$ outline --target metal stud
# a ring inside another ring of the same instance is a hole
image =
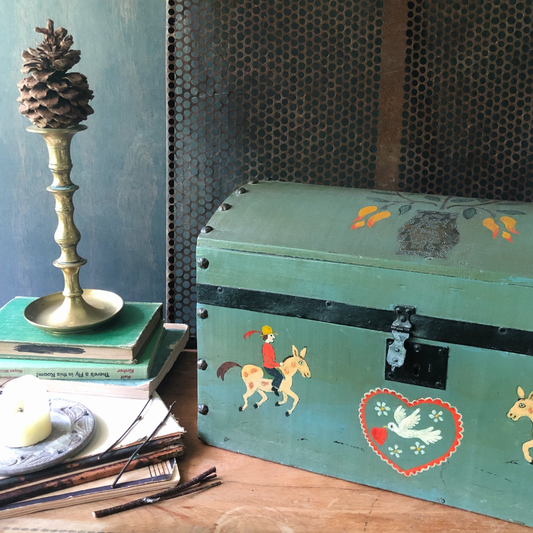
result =
[[[197,263],[199,268],[203,269],[207,269],[209,265],[209,261],[205,258],[198,258]]]
[[[202,226],[201,233],[206,234],[212,232],[214,228],[208,225],[207,225],[203,227]]]
[[[236,194],[239,195],[245,194],[245,193],[249,191],[243,187],[241,187],[236,190]]]
[[[197,368],[200,370],[206,370],[208,366],[207,361],[204,359],[198,359],[197,364]]]
[[[226,203],[222,203],[219,207],[218,210],[223,212],[228,211],[232,207],[231,205]]]
[[[209,411],[209,409],[207,405],[203,404],[199,404],[198,407],[198,413],[203,415],[207,415]]]
[[[197,311],[197,314],[198,318],[202,319],[206,319],[208,316],[208,312],[207,310],[203,308],[199,308]]]

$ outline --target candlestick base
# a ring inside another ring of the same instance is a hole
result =
[[[52,399],[50,407],[52,426],[52,433],[44,440],[34,445],[18,448],[11,448],[0,445],[0,475],[5,476],[20,475],[38,471],[59,464],[80,452],[92,440],[96,427],[94,415],[83,405],[73,401],[61,399]]]
[[[118,295],[108,291],[92,289],[85,289],[82,296],[70,297],[65,297],[62,292],[53,293],[33,301],[25,308],[24,317],[31,324],[51,334],[63,334],[76,333],[98,327],[111,319],[122,309],[124,302]]]

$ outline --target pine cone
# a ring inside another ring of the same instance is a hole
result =
[[[48,20],[46,28],[35,28],[35,31],[44,35],[44,41],[36,49],[30,48],[23,51],[22,56],[24,62],[21,70],[25,75],[30,72],[31,76],[25,78],[17,84],[21,95],[16,101],[20,102],[19,112],[29,118],[32,123],[41,128],[65,128],[79,124],[94,112],[88,102],[93,98],[93,92],[89,88],[86,77],[79,73],[65,73],[80,61],[80,50],[70,50],[74,40],[63,27],[54,31],[54,24],[53,20]]]

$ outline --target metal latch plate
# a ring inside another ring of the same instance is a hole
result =
[[[387,354],[390,345],[394,343],[394,339],[387,339],[386,355],[385,360],[385,379],[389,381],[393,381],[442,390],[446,390],[449,349],[448,347],[444,347],[413,342],[407,342],[404,344],[406,351],[406,355],[405,360],[402,366],[394,368],[387,362]]]
[[[388,345],[388,349],[386,358],[389,365],[394,369],[402,366],[404,363],[406,352],[404,345],[410,335],[412,325],[409,318],[416,312],[416,308],[411,306],[395,305],[396,319],[392,324],[391,328],[394,341]]]

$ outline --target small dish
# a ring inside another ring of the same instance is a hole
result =
[[[0,475],[7,476],[21,475],[45,469],[58,464],[75,455],[88,445],[94,434],[96,426],[94,416],[86,407],[79,403],[62,399],[51,399],[50,405],[52,432],[46,439],[34,445],[25,447],[15,448],[0,445]]]

